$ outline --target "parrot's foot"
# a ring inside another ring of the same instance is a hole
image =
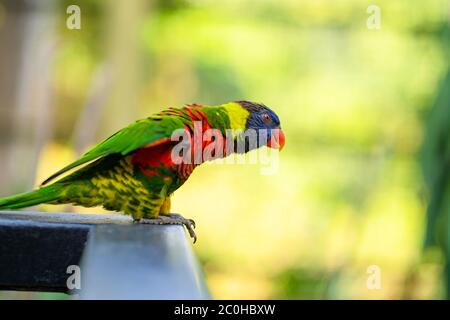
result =
[[[166,215],[161,215],[156,218],[142,218],[134,221],[138,223],[148,224],[161,225],[171,224],[178,225],[184,225],[189,233],[190,237],[193,238],[193,243],[196,243],[197,237],[193,229],[196,227],[195,221],[191,219],[187,219],[182,216],[178,214],[168,214]]]

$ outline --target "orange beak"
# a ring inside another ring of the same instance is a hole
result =
[[[267,146],[271,148],[282,150],[285,144],[285,136],[282,130],[281,129],[277,129],[273,131],[270,141],[268,141]]]

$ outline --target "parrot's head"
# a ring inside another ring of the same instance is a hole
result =
[[[281,128],[280,123],[279,117],[271,109],[266,106],[262,104],[245,101],[236,101],[241,107],[248,111],[248,113],[245,125],[245,129],[248,130],[249,129],[254,130],[259,133],[267,133],[267,141],[266,145],[271,148],[278,149],[281,151],[285,144],[285,136]],[[261,147],[258,144],[257,147]]]

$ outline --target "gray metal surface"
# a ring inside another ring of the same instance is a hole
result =
[[[192,248],[191,241],[181,226],[140,225],[132,223],[132,218],[118,214],[98,214],[47,213],[11,211],[0,211],[0,290],[67,291],[66,281],[69,276],[66,271],[68,265],[79,265],[81,272],[81,290],[72,292],[82,299],[199,299],[210,298],[202,274]]]
[[[178,226],[137,225],[131,227],[114,225],[116,226],[98,226],[90,235],[84,256],[81,265],[82,278],[81,299],[203,299],[209,297],[191,245],[182,227]]]

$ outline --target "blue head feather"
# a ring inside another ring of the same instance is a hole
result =
[[[235,101],[238,103],[244,108],[250,112],[246,125],[246,129],[252,129],[258,132],[261,130],[267,130],[267,141],[271,140],[272,130],[276,129],[280,129],[280,121],[278,116],[269,108],[263,104],[246,101]]]

